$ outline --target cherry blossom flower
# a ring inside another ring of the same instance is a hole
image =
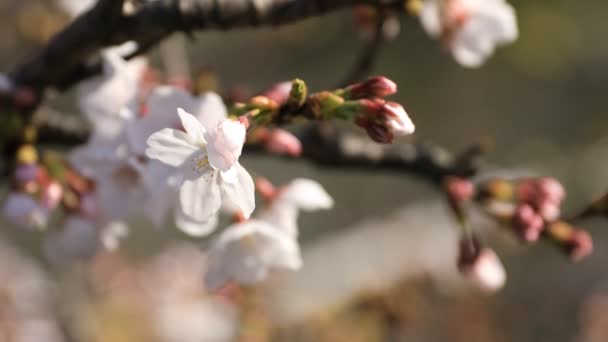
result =
[[[269,207],[262,212],[259,216],[260,219],[271,224],[294,238],[298,235],[297,221],[299,210],[308,211],[326,210],[332,208],[334,203],[331,197],[318,182],[308,179],[300,178],[293,180],[279,191],[276,197],[272,201]]]
[[[78,85],[78,102],[81,111],[93,126],[93,134],[111,139],[122,132],[121,128],[125,119],[132,119],[137,111],[137,101],[140,80],[147,64],[146,59],[138,58],[127,61],[123,59],[122,55],[136,48],[136,43],[128,42],[118,47],[107,49],[102,52],[103,62],[103,75],[83,82]]]
[[[425,0],[420,15],[422,25],[429,35],[442,39],[447,45],[457,62],[464,66],[473,68],[481,66],[493,52],[496,46],[507,44],[517,40],[518,32],[515,13],[511,5],[504,0]]]
[[[482,248],[476,258],[469,263],[459,265],[462,274],[481,290],[488,292],[494,292],[502,288],[506,281],[506,273],[504,267],[495,252],[491,249],[487,248]]]
[[[8,195],[5,201],[2,211],[4,217],[11,223],[27,229],[41,229],[45,227],[49,218],[49,211],[43,207],[30,195],[22,193],[13,192]]]
[[[148,110],[144,117],[139,120],[130,121],[126,123],[126,137],[131,152],[138,155],[144,155],[147,147],[147,139],[154,133],[164,128],[178,128],[181,124],[179,118],[176,112],[176,108],[181,108],[185,111],[194,115],[203,125],[207,129],[217,126],[218,122],[227,118],[227,110],[221,98],[218,94],[211,92],[205,93],[197,97],[194,96],[182,89],[170,86],[158,86],[153,89],[146,101],[146,105]]]
[[[205,279],[210,288],[215,289],[230,281],[248,285],[264,280],[270,271],[275,269],[296,270],[300,268],[302,263],[297,237],[298,233],[297,220],[299,210],[312,211],[332,208],[333,200],[322,187],[319,183],[308,179],[296,179],[280,189],[269,206],[256,218],[229,226],[212,245],[208,258],[209,268]]]
[[[252,285],[266,278],[270,269],[282,269],[295,270],[300,268],[302,264],[299,247],[295,239],[272,225],[260,220],[254,219],[235,224],[227,228],[213,244],[209,252],[207,273],[205,279],[207,287],[211,289],[217,289],[227,283],[232,281],[247,285]]]
[[[242,123],[228,119],[219,121],[215,127],[206,128],[197,118],[180,108],[178,114],[185,132],[171,128],[167,128],[155,133],[148,138],[148,148],[146,153],[149,158],[158,160],[179,170],[184,179],[179,189],[179,204],[178,213],[182,213],[180,220],[198,224],[196,235],[204,235],[210,232],[215,228],[218,212],[223,202],[240,209],[245,217],[249,217],[255,207],[254,192],[254,185],[250,175],[238,162],[245,139],[246,129]],[[190,234],[195,233],[190,229]]]

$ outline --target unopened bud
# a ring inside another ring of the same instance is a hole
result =
[[[483,191],[484,195],[491,198],[491,199],[503,201],[508,201],[512,200],[514,191],[512,183],[506,180],[502,179],[493,179],[483,185]]]
[[[274,110],[278,108],[278,103],[273,100],[265,96],[256,96],[251,99],[249,103],[257,109],[266,110]]]
[[[571,260],[575,262],[579,261],[591,254],[593,250],[593,242],[592,238],[588,232],[580,229],[575,229],[569,239],[567,245]]]
[[[447,177],[445,184],[446,191],[451,200],[460,203],[465,202],[469,200],[473,197],[474,193],[474,186],[472,182],[468,180],[462,178],[456,177]]]
[[[299,79],[293,79],[292,84],[289,95],[287,101],[287,105],[295,108],[299,108],[303,106],[307,99],[308,95],[308,89],[306,84],[303,80]]]
[[[408,115],[400,104],[393,102],[389,102],[379,99],[363,99],[358,101],[361,107],[361,112],[355,120],[355,123],[366,130],[369,136],[375,141],[381,143],[391,143],[394,136],[401,136],[413,133],[415,129],[414,125]]]
[[[23,145],[18,149],[16,159],[17,157],[17,162],[21,164],[33,164],[37,162],[38,160],[38,154],[34,146],[29,144],[25,144],[27,145]]]
[[[466,239],[461,242],[460,249],[460,253],[458,261],[458,268],[462,275],[472,282],[478,288],[486,292],[495,292],[503,287],[506,281],[506,273],[503,266],[495,252],[489,248],[481,248],[476,239]]]
[[[273,129],[267,136],[265,142],[265,146],[268,151],[275,154],[284,155],[288,155],[294,157],[296,157],[300,155],[302,151],[302,145],[299,139],[290,132],[282,129]]]
[[[266,178],[262,177],[258,177],[256,180],[255,185],[256,189],[265,200],[268,201],[272,200],[277,194],[278,193],[276,187]]]
[[[392,95],[397,92],[397,86],[395,82],[383,76],[377,76],[369,78],[365,81],[348,86],[344,91],[344,97],[347,99],[359,99],[377,97],[384,97]]]
[[[272,86],[261,94],[262,95],[274,101],[279,104],[284,104],[288,100],[292,87],[292,82],[287,81],[283,82],[277,83]]]
[[[324,91],[311,95],[310,100],[310,108],[314,116],[319,119],[331,119],[335,118],[346,119],[352,118],[358,111],[359,105],[353,101],[347,102],[341,97],[328,91]]]
[[[537,179],[526,179],[519,182],[517,186],[517,197],[519,201],[528,203],[538,208],[542,215],[548,220],[556,219],[559,214],[559,207],[565,196],[565,191],[561,183],[554,178],[548,177]]]
[[[512,220],[512,224],[515,231],[525,242],[534,242],[538,240],[544,228],[544,222],[541,216],[528,204],[522,204],[517,207]]]
[[[398,103],[389,101],[385,104],[383,113],[385,114],[387,118],[392,131],[395,135],[399,136],[403,136],[411,134],[415,132],[415,127],[412,121],[407,114],[403,107]]]
[[[49,183],[43,190],[42,199],[42,206],[47,209],[50,210],[54,209],[60,204],[63,197],[63,187],[57,181]]]
[[[551,202],[544,202],[542,203],[541,203],[538,209],[539,214],[547,221],[553,221],[559,218],[561,211],[559,205],[556,204]]]
[[[550,177],[546,177],[538,179],[537,183],[539,194],[544,200],[559,204],[565,197],[566,192],[563,186],[557,179]]]

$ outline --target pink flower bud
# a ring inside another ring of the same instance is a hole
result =
[[[269,201],[273,199],[278,193],[278,192],[275,186],[267,179],[263,177],[258,177],[256,180],[255,185],[256,189],[265,200]]]
[[[468,180],[462,178],[456,177],[449,177],[446,181],[446,189],[447,193],[451,200],[460,203],[470,200],[474,194],[474,186],[472,182]]]
[[[283,155],[285,154],[294,157],[296,157],[300,155],[302,151],[302,146],[300,140],[290,132],[282,129],[273,129],[268,135],[265,144],[266,149],[270,152],[276,154]]]
[[[275,102],[280,105],[285,103],[288,99],[292,88],[292,81],[286,81],[284,82],[276,83],[268,89],[264,91],[261,95],[267,97]]]
[[[539,214],[547,221],[553,221],[559,218],[561,212],[560,209],[559,205],[556,204],[551,202],[546,201],[542,203],[541,203],[538,210]]]
[[[593,242],[592,238],[588,232],[584,230],[576,229],[572,234],[567,244],[570,255],[571,260],[575,262],[579,261],[591,254],[593,250]]]
[[[383,112],[387,119],[390,127],[393,134],[400,136],[408,135],[414,133],[415,127],[413,123],[402,106],[395,102],[387,102],[384,107],[384,112]]]
[[[524,241],[531,242],[537,241],[544,228],[544,222],[541,216],[537,213],[534,210],[529,204],[521,204],[516,208],[512,224],[516,232]]]
[[[480,248],[479,244],[473,246],[465,241],[461,242],[460,254],[458,262],[458,268],[462,275],[471,281],[478,288],[486,292],[495,292],[503,287],[506,281],[506,273],[503,266],[498,257],[492,249],[488,248]]]
[[[519,202],[532,203],[536,200],[536,186],[534,180],[530,179],[520,180],[516,187],[516,196]]]
[[[359,99],[375,97],[384,97],[392,95],[397,92],[397,87],[396,83],[389,79],[383,76],[376,76],[368,79],[366,81],[354,84],[347,87],[346,90],[349,95],[349,98],[354,99]]]
[[[401,136],[413,133],[415,129],[414,125],[408,115],[400,104],[393,102],[387,102],[381,99],[376,98],[371,100],[367,99],[358,100],[362,108],[362,113],[355,119],[355,123],[359,126],[365,129],[369,136],[375,141],[381,143],[391,143],[394,136]]]
[[[559,181],[554,178],[550,177],[543,177],[545,178],[540,178],[537,182],[538,191],[541,198],[547,201],[558,204],[565,198],[565,190],[563,186]]]
[[[42,196],[42,206],[47,209],[51,210],[57,207],[60,203],[63,197],[63,187],[57,181],[53,181],[44,188]]]

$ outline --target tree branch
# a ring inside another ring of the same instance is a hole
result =
[[[283,25],[359,4],[364,4],[400,7],[401,1],[395,0],[159,0],[146,2],[129,15],[122,13],[123,0],[102,0],[94,8],[80,16],[53,38],[45,48],[25,63],[19,66],[10,75],[16,85],[29,87],[39,95],[49,88],[65,89],[100,70],[99,63],[90,64],[90,59],[102,49],[132,40],[138,42],[143,49],[149,48],[174,32],[191,32],[197,30],[220,29],[224,30],[248,27],[276,26]],[[39,104],[35,104],[30,112]]]
[[[451,176],[469,178],[477,174],[480,168],[480,161],[486,149],[484,144],[474,144],[457,156],[442,148],[433,144],[410,141],[396,142],[391,145],[386,145],[375,143],[365,136],[344,133],[332,125],[323,123],[312,124],[295,133],[302,143],[302,154],[299,158],[304,159],[325,167],[356,169],[382,170],[410,174],[425,180],[440,187],[446,177]],[[249,143],[246,147],[248,153],[255,152],[265,153],[263,146]]]

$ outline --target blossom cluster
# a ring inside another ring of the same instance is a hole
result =
[[[219,94],[211,92],[194,95],[189,88],[162,84],[156,77],[149,77],[151,70],[144,58],[125,61],[122,56],[134,46],[128,45],[103,51],[104,69],[103,75],[78,85],[78,106],[91,127],[91,134],[87,143],[71,151],[67,161],[54,158],[52,153],[38,151],[31,142],[23,145],[18,149],[13,184],[3,208],[4,217],[14,224],[30,229],[45,230],[59,222],[63,229],[51,229],[45,236],[43,251],[50,260],[59,262],[92,257],[100,247],[116,250],[129,231],[128,223],[131,218],[142,216],[157,230],[172,224],[189,236],[205,237],[217,229],[222,215],[236,221],[214,239],[209,252],[207,283],[211,289],[233,281],[250,284],[263,280],[271,269],[297,269],[302,265],[297,237],[297,218],[299,210],[310,211],[332,208],[333,200],[317,182],[306,179],[297,179],[269,193],[268,181],[264,181],[267,206],[251,218],[256,206],[254,180],[239,160],[250,128],[256,123],[250,112],[232,116]],[[260,126],[253,130],[258,140],[263,140],[270,151],[295,156],[301,152],[300,141],[288,131]],[[62,208],[62,215],[52,215]]]

